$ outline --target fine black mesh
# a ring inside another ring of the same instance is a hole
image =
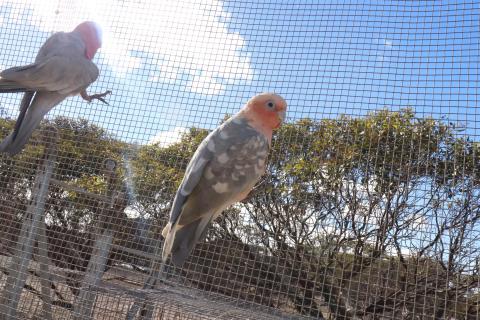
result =
[[[0,316],[7,319],[451,319],[476,319],[480,317],[480,148],[479,139],[480,1],[244,1],[164,0],[48,1],[4,0],[0,2],[0,70],[32,63],[43,42],[56,31],[70,31],[82,21],[93,20],[103,27],[103,44],[94,59],[101,76],[87,89],[90,94],[112,90],[106,98],[108,105],[71,96],[49,112],[21,152],[13,157],[0,154]],[[155,287],[148,285],[159,266],[162,236],[172,201],[192,154],[207,133],[239,110],[248,99],[261,92],[276,92],[288,101],[287,121],[274,135],[266,174],[246,199],[226,210],[180,269],[168,263]],[[0,98],[0,140],[10,134],[19,112],[21,93],[1,93]]]

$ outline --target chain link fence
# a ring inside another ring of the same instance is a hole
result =
[[[101,75],[88,91],[111,91],[107,105],[71,96],[49,112],[22,152],[15,156],[0,154],[0,317],[6,319],[458,319],[480,319],[480,154],[479,131],[480,1],[250,1],[156,0],[50,1],[3,0],[0,4],[0,69],[32,63],[41,45],[55,31],[71,31],[80,21],[93,20],[103,27],[103,45],[94,59]],[[288,101],[288,120],[274,135],[267,172],[247,199],[227,209],[214,223],[182,268],[166,265],[163,278],[155,283],[163,240],[160,232],[166,223],[173,198],[192,154],[205,136],[255,94],[267,91],[279,93]],[[0,139],[4,138],[14,127],[21,98],[19,93],[0,94]]]

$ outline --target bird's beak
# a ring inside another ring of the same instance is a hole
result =
[[[278,120],[278,122],[275,128],[276,129],[280,127],[285,120],[286,116],[286,111],[284,110],[277,112]]]
[[[287,111],[283,110],[282,111],[278,113],[280,121],[283,123],[285,121],[286,117],[286,112]]]

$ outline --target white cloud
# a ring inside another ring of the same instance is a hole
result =
[[[166,131],[161,131],[156,135],[152,138],[150,140],[147,144],[157,144],[161,147],[166,147],[170,145],[180,141],[182,134],[186,133],[189,129],[182,127],[176,127],[172,129],[174,130]]]
[[[206,95],[220,94],[225,89],[225,85],[247,83],[253,79],[253,71],[248,53],[244,52],[245,41],[241,35],[227,29],[232,16],[223,8],[223,1],[215,0],[186,0],[182,1],[160,0],[146,0],[139,3],[121,2],[114,0],[101,1],[97,0],[43,1],[17,0],[5,0],[2,4],[14,3],[16,10],[12,10],[10,19],[19,20],[20,9],[28,7],[33,10],[34,19],[30,22],[44,31],[67,31],[72,29],[80,22],[86,20],[94,20],[102,26],[104,42],[101,51],[106,63],[120,76],[140,67],[143,59],[136,57],[134,51],[148,53],[148,62],[152,64],[149,77],[153,81],[174,82],[182,76],[187,76],[188,80],[183,82],[190,91]]]
[[[216,81],[213,73],[209,72],[202,72],[202,74],[194,76],[190,83],[190,87],[193,92],[205,95],[215,95],[221,93],[225,89],[224,85]]]

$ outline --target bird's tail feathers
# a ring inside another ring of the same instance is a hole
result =
[[[35,94],[27,91],[24,96],[21,106],[20,114],[13,131],[10,135],[6,137],[2,143],[0,143],[0,152],[6,152],[12,155],[19,153],[23,148],[29,139],[33,132],[38,126],[46,113],[63,100],[66,97],[57,93],[45,93]]]
[[[165,238],[162,253],[162,261],[165,263],[168,257],[171,252],[172,248],[175,238],[176,229],[176,225],[177,224],[173,225],[173,231],[172,228],[172,223],[170,222],[169,221],[162,231],[162,236]]]
[[[210,215],[206,215],[186,225],[179,227],[178,225],[174,225],[170,230],[165,240],[164,249],[165,249],[163,258],[166,260],[169,254],[171,253],[171,260],[173,264],[180,267],[185,261],[191,253],[197,242],[201,240],[205,235],[212,218]]]
[[[20,128],[25,117],[26,112],[32,101],[34,94],[34,92],[26,92],[23,97],[20,106],[20,112],[17,118],[12,135],[12,140],[15,140],[16,137]]]

